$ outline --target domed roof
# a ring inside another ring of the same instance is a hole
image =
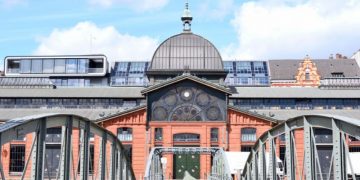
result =
[[[184,32],[177,35],[171,37],[166,40],[158,47],[153,56],[149,69],[149,71],[159,71],[157,70],[166,71],[183,71],[187,70],[194,71],[224,71],[222,60],[220,54],[216,48],[211,42],[204,38],[198,35],[194,34],[190,32]]]

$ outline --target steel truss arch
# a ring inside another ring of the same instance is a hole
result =
[[[263,180],[268,179],[272,180],[283,179],[283,178],[292,180],[299,179],[313,180],[342,179],[348,179],[348,175],[355,180],[355,175],[352,169],[353,163],[349,157],[348,145],[346,142],[346,135],[352,136],[360,139],[360,120],[350,118],[341,116],[325,115],[305,115],[290,119],[278,125],[261,135],[256,142],[251,151],[241,174],[241,179],[252,180]],[[317,151],[317,145],[314,134],[315,128],[332,130],[332,142],[328,144],[332,147],[332,154],[329,172],[321,172],[319,157]],[[285,135],[285,162],[286,172],[282,178],[277,173],[276,141],[281,135]],[[304,139],[303,144],[303,164],[299,164],[298,159],[296,140],[294,133],[297,130],[302,130]]]
[[[0,126],[0,139],[1,149],[6,144],[11,142],[20,135],[32,134],[33,140],[31,147],[30,154],[26,160],[24,169],[21,175],[21,179],[27,177],[33,179],[44,179],[44,169],[46,133],[48,128],[61,128],[61,149],[59,166],[60,172],[57,174],[55,179],[69,180],[70,179],[79,179],[83,180],[90,179],[89,170],[90,157],[89,152],[91,134],[99,138],[100,143],[99,152],[98,164],[97,176],[92,178],[104,180],[105,179],[123,179],[130,180],[135,178],[131,165],[124,152],[124,148],[121,143],[115,135],[86,118],[80,116],[69,114],[43,114],[41,115],[29,116],[10,120]],[[73,150],[74,146],[78,146],[79,165],[78,168],[74,167]],[[73,136],[73,129],[79,130],[79,144],[74,144],[73,138],[78,138]],[[0,165],[0,173],[1,179],[6,179],[2,162]],[[28,166],[31,166],[31,175],[28,175]],[[79,172],[72,172],[71,167]],[[106,154],[110,152],[110,156]]]

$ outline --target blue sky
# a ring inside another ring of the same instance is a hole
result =
[[[181,32],[182,26],[180,19],[184,6],[184,0],[79,0],[75,1],[61,0],[0,0],[0,17],[1,21],[0,36],[0,59],[12,55],[55,54],[76,54],[103,53],[109,57],[111,61],[118,60],[150,60],[152,54],[157,45],[170,36]],[[315,58],[326,58],[332,53],[342,53],[349,56],[360,48],[360,2],[356,0],[335,0],[331,2],[324,0],[264,0],[250,1],[228,0],[189,0],[192,13],[194,17],[192,32],[202,35],[214,43],[220,51],[224,59],[264,59],[287,58],[302,58],[307,54]]]

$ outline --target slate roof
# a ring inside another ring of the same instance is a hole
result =
[[[323,89],[308,87],[232,87],[231,89],[233,93],[229,98],[360,98],[360,89]]]
[[[30,109],[20,108],[4,109],[0,108],[0,121],[8,121],[8,120],[20,117],[31,116],[35,116],[41,114],[49,114],[53,113],[60,114],[72,114],[83,117],[87,118],[92,121],[94,121],[98,119],[106,116],[110,116],[113,114],[119,113],[120,112],[129,110],[131,108],[125,109],[126,108],[120,109],[59,109]]]
[[[54,86],[52,82],[51,82],[49,78],[29,78],[19,77],[21,78],[15,77],[0,77],[0,88],[13,88],[26,87],[31,86],[37,88],[53,88]]]
[[[142,105],[140,106],[134,107],[126,110],[117,112],[118,113],[108,114],[107,116],[101,117],[96,120],[96,122],[102,122],[110,119],[111,118],[119,117],[122,116],[138,111],[146,109],[147,106],[146,105]]]
[[[355,59],[343,59],[339,60],[333,59],[316,59],[312,61],[317,65],[318,72],[322,79],[332,77],[331,73],[343,73],[345,77],[360,77],[360,69]],[[295,59],[291,60],[290,58],[286,60],[269,60],[269,65],[271,80],[295,80],[295,75],[297,75],[299,64],[304,60]]]
[[[271,122],[276,123],[278,123],[278,120],[268,116],[261,114],[257,113],[257,112],[241,109],[235,106],[228,105],[228,109],[229,109],[242,113],[252,116],[262,119],[264,119]]]

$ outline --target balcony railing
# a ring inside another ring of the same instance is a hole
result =
[[[11,68],[7,69],[7,72],[10,73],[20,73],[20,69],[11,69],[13,68],[9,69]]]
[[[320,86],[326,88],[332,88],[349,87],[347,88],[356,87],[360,87],[360,78],[326,78],[320,81]]]
[[[118,139],[121,141],[132,141],[132,134],[118,134]]]
[[[102,68],[88,68],[87,71],[89,73],[102,73],[104,69]]]

